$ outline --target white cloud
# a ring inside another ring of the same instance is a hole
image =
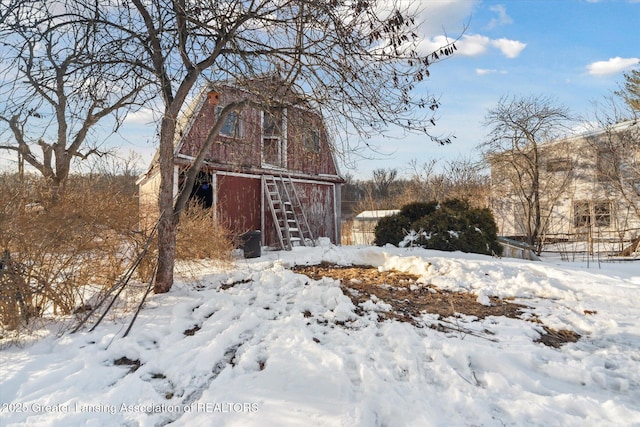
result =
[[[477,68],[475,71],[477,75],[499,74],[507,74],[507,71],[494,69],[489,69]]]
[[[462,39],[455,42],[456,50],[455,55],[468,56],[476,56],[485,53],[490,40],[489,38],[480,35],[470,36],[464,35]],[[422,55],[427,55],[454,41],[454,40],[443,35],[439,35],[428,39],[423,39],[418,46],[418,50]]]
[[[595,76],[599,76],[615,74],[634,68],[640,62],[640,58],[628,58],[614,57],[616,58],[611,58],[606,61],[597,61],[592,63],[587,66],[588,73]]]
[[[436,36],[434,37],[421,39],[417,47],[418,52],[422,55],[427,55],[438,50],[442,47],[447,45],[454,41],[454,40],[445,36]],[[460,41],[456,42],[456,47],[460,50]]]
[[[497,48],[508,58],[516,58],[526,46],[526,44],[516,40],[511,40],[504,38],[499,39],[490,41],[492,45]]]
[[[506,8],[502,5],[490,6],[489,10],[497,13],[497,17],[491,19],[491,20],[487,26],[487,30],[493,28],[497,26],[510,24],[513,22],[512,18],[507,15]]]
[[[458,35],[462,33],[466,24],[472,15],[474,9],[482,0],[425,0],[421,1],[411,0],[380,0],[375,2],[376,8],[382,15],[397,10],[403,11],[416,16],[416,23],[421,33],[428,37],[432,37],[444,31],[447,33]]]
[[[460,42],[456,44],[458,48],[458,53],[462,55],[469,56],[475,56],[486,53],[487,47],[490,43],[490,39],[488,37],[480,35],[465,35]]]
[[[127,114],[126,119],[125,117],[125,122],[131,124],[140,124],[147,125],[153,123],[157,120],[157,115],[154,114],[154,110],[149,108],[143,108],[135,112]]]
[[[427,1],[415,1],[415,3],[420,5],[421,9],[417,23],[419,23],[420,31],[427,36],[431,37],[445,31],[445,32],[456,36],[462,33],[464,27],[468,22],[473,13],[473,9],[480,3],[480,0],[431,0]],[[414,0],[407,0],[413,3]]]
[[[411,5],[420,4],[421,9],[417,23],[421,37],[417,50],[423,55],[427,55],[456,40],[459,35],[456,31],[468,24],[473,10],[479,4],[479,0],[432,0],[428,2],[413,2],[413,0],[383,0],[382,5],[393,1],[397,5]],[[455,43],[457,50],[454,55],[463,56],[476,56],[484,54],[492,47],[499,49],[503,55],[509,58],[516,58],[526,46],[526,44],[516,40],[503,39],[493,40],[486,36],[478,34],[464,34]],[[501,5],[490,6],[490,10],[498,14],[491,25],[501,25],[513,23],[512,19],[507,15],[506,8]],[[438,23],[437,27],[434,23]]]
[[[478,56],[486,53],[489,47],[494,47],[500,50],[502,54],[508,58],[516,58],[526,46],[526,44],[516,40],[510,40],[504,38],[493,40],[486,36],[475,34],[477,35],[464,35],[459,41],[455,42],[457,49],[455,55],[468,56]],[[431,38],[422,40],[419,45],[419,51],[423,54],[428,54],[453,41],[442,35]]]

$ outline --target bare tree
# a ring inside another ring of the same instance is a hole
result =
[[[592,153],[593,161],[596,167],[597,180],[603,191],[611,201],[618,205],[618,221],[625,217],[624,223],[615,224],[621,242],[634,240],[637,247],[640,234],[637,226],[640,222],[640,128],[637,105],[633,101],[638,101],[639,81],[640,73],[630,74],[625,74],[626,82],[626,91],[621,92],[617,91],[611,96],[607,96],[598,102],[594,102],[594,127],[586,137]],[[623,210],[627,211],[628,215],[622,215]],[[636,223],[635,227],[630,226]]]
[[[22,176],[25,161],[42,174],[54,190],[53,195],[64,188],[74,159],[84,159],[93,154],[103,155],[91,132],[98,123],[108,118],[114,118],[114,131],[124,117],[118,113],[129,111],[139,100],[139,95],[145,84],[133,76],[123,79],[124,68],[112,59],[112,41],[99,27],[95,18],[98,13],[97,6],[25,0],[0,8],[0,31],[3,53],[0,63],[0,70],[4,77],[0,79],[0,92],[4,106],[0,112],[0,129],[8,142],[0,144],[0,149],[12,150],[18,154],[19,172]]]
[[[536,249],[539,254],[542,249],[542,235],[544,231],[544,219],[550,217],[551,213],[548,209],[545,213],[541,203],[542,195],[548,193],[541,187],[548,183],[540,176],[543,169],[543,158],[541,154],[542,144],[557,139],[560,135],[568,130],[568,125],[572,118],[566,108],[557,105],[548,97],[531,95],[523,97],[505,96],[500,99],[496,107],[489,110],[485,118],[485,126],[489,128],[488,138],[480,146],[492,166],[493,171],[499,171],[501,176],[506,179],[513,193],[513,197],[518,200],[519,219],[523,225],[526,242]],[[545,203],[545,206],[553,206],[553,203]]]
[[[426,161],[421,164],[420,165],[416,159],[412,159],[409,164],[409,180],[408,187],[406,190],[407,203],[414,201],[421,201],[438,200],[434,193],[436,188],[434,179],[437,175],[436,170],[437,160],[433,159]]]
[[[442,166],[438,166],[438,161],[432,160],[419,164],[415,159],[409,163],[411,176],[404,195],[404,204],[415,201],[443,201],[449,199],[459,199],[468,201],[471,206],[481,208],[487,207],[489,198],[489,178],[483,169],[484,165],[467,158],[461,157],[452,161],[448,161]]]
[[[347,127],[361,136],[377,134],[394,125],[428,134],[438,102],[432,98],[415,98],[414,88],[428,77],[430,65],[454,53],[453,42],[433,52],[421,54],[417,49],[419,38],[416,32],[416,14],[387,1],[267,0],[193,0],[133,0],[129,2],[101,2],[103,13],[99,21],[111,23],[110,34],[119,33],[121,40],[127,40],[118,56],[121,61],[131,64],[154,85],[162,100],[162,118],[159,128],[159,166],[161,178],[159,201],[158,248],[158,269],[155,292],[168,292],[173,282],[176,228],[188,194],[181,193],[175,201],[173,193],[174,137],[178,115],[200,82],[233,81],[234,85],[261,94],[264,106],[276,107],[283,103],[303,103],[319,111],[334,129]],[[197,156],[187,173],[184,188],[194,181],[208,147],[214,140],[228,113],[244,107],[249,100],[241,100],[225,106],[202,148],[203,156]],[[435,142],[445,143],[449,140],[434,137]]]
[[[615,92],[615,94],[623,98],[632,111],[640,112],[640,69],[636,69],[624,74],[625,80],[620,90]]]
[[[392,184],[393,184],[397,177],[398,172],[397,169],[391,168],[385,169],[382,168],[373,170],[373,196],[376,198],[380,198],[384,199],[389,197],[389,191]]]
[[[489,204],[490,194],[489,178],[483,166],[479,162],[471,160],[467,158],[462,157],[455,160],[447,162],[444,173],[446,185],[447,186],[445,198],[465,200],[469,203],[471,207],[482,208],[487,208]]]

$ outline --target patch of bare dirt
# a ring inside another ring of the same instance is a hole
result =
[[[114,365],[119,366],[129,366],[129,373],[132,373],[136,371],[141,365],[141,364],[140,360],[135,359],[129,359],[128,357],[124,356],[120,358],[115,360],[114,361]]]
[[[429,326],[440,331],[456,330],[466,332],[471,332],[445,319],[466,315],[482,319],[488,316],[502,316],[510,318],[521,318],[525,309],[532,309],[527,306],[496,297],[490,297],[490,306],[477,302],[477,295],[440,289],[433,285],[418,283],[418,276],[396,271],[380,271],[374,266],[342,266],[326,263],[316,265],[308,266],[294,266],[292,270],[316,280],[326,277],[340,280],[343,292],[350,297],[360,314],[364,312],[360,304],[376,298],[391,306],[392,310],[378,312],[382,320],[393,319],[408,322],[418,327],[425,326],[420,320],[421,315],[426,313],[438,315],[444,322]],[[577,341],[581,335],[569,330],[555,330],[542,325],[546,333],[535,341],[557,348],[564,343]],[[531,321],[540,322],[534,315]]]
[[[562,344],[572,342],[577,342],[581,336],[575,332],[568,330],[557,330],[543,325],[543,329],[544,329],[546,333],[541,335],[540,338],[536,339],[535,342],[539,342],[548,346],[556,348],[560,348]]]

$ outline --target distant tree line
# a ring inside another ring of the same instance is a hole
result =
[[[361,212],[367,210],[375,210],[398,209],[402,206],[414,202],[441,201],[452,199],[466,200],[472,207],[483,208],[489,206],[490,183],[489,178],[483,165],[468,159],[459,159],[454,161],[442,162],[431,160],[421,163],[415,160],[410,163],[408,168],[409,172],[401,177],[397,168],[384,168],[373,170],[371,178],[358,180],[348,173],[345,177],[346,181],[342,189],[342,219],[349,219]]]

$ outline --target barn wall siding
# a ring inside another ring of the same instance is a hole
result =
[[[297,107],[290,107],[286,109],[287,125],[287,170],[299,172],[311,175],[337,175],[337,170],[332,156],[327,134],[323,126],[321,117],[314,113]],[[259,108],[247,107],[240,112],[241,134],[238,138],[218,136],[206,156],[209,162],[236,166],[240,168],[247,167],[262,167],[261,158],[262,124],[262,112]],[[181,143],[179,153],[186,156],[195,157],[205,140],[209,131],[216,121],[216,110],[217,106],[204,102],[201,108],[196,114]],[[230,89],[221,94],[219,106],[223,107],[231,102],[242,100],[252,96],[239,90]],[[305,146],[304,142],[306,133],[310,130],[318,131],[320,145],[318,150],[313,150]]]
[[[158,202],[160,183],[160,174],[156,172],[145,178],[139,185],[139,213],[140,229],[143,230],[149,231],[153,229],[159,217],[158,208]]]
[[[216,184],[216,199],[217,205],[216,209],[219,220],[234,232],[240,234],[252,230],[261,230],[261,217],[260,215],[262,206],[261,197],[261,180],[259,176],[247,176],[241,177],[218,173],[215,180]]]
[[[326,174],[329,175],[337,175],[337,171],[332,157],[329,143],[326,132],[323,131],[322,120],[316,115],[297,108],[288,109],[288,117],[289,121],[288,132],[288,167],[290,170],[302,172],[314,175]],[[319,149],[316,151],[305,146],[305,135],[310,131],[317,131],[319,134]]]
[[[333,243],[336,243],[336,225],[334,213],[335,214],[334,185],[322,185],[306,182],[295,182],[296,190],[300,199],[312,232],[315,238],[322,237],[329,237]]]

